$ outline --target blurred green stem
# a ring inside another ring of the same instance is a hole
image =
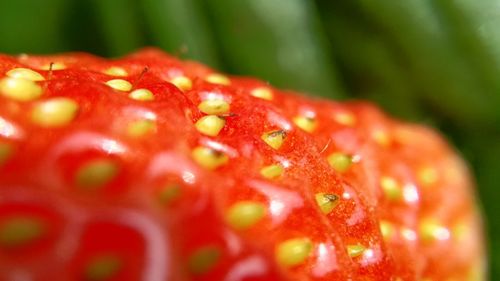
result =
[[[115,56],[118,55],[123,55],[136,49],[144,45],[144,38],[141,32],[140,20],[139,20],[137,12],[137,0],[92,0],[92,2],[96,12],[99,25],[102,29],[104,42],[107,46],[109,53]]]
[[[213,67],[218,67],[220,65],[212,35],[203,9],[195,0],[144,0],[139,3],[141,3],[146,22],[153,39],[160,47],[173,54],[182,56],[201,61]]]
[[[386,45],[384,41],[380,39],[378,34],[368,26],[363,24],[359,17],[350,8],[338,3],[322,1],[317,1],[321,12],[326,31],[335,45],[336,53],[351,92],[359,97],[371,99],[393,114],[408,120],[427,121],[425,115],[420,107],[419,98],[416,91],[412,86],[405,70],[394,53]]]
[[[389,41],[393,41],[396,45],[408,59],[411,75],[416,80],[414,84],[421,85],[422,93],[431,106],[439,113],[469,128],[481,127],[489,130],[494,127],[500,113],[498,109],[499,105],[491,102],[491,94],[486,87],[478,78],[467,61],[457,49],[443,28],[442,24],[429,0],[385,1],[357,0],[356,4],[373,23],[382,30]]]
[[[0,1],[0,37],[2,41],[2,51],[12,53],[26,52],[39,53],[45,53],[60,52],[66,49],[67,42],[63,36],[61,31],[65,18],[68,1],[64,0],[49,0],[45,1],[29,0],[18,0],[14,1]]]
[[[496,0],[455,0],[451,1],[445,0],[438,0],[432,2],[443,20],[446,24],[446,32],[452,36],[456,45],[461,48],[462,52],[483,84],[488,86],[487,98],[489,103],[496,105],[497,112],[500,112],[500,34],[499,30],[500,24],[500,1]],[[497,118],[497,132],[500,132],[500,116]]]
[[[329,54],[329,47],[318,20],[317,11],[313,1],[305,0],[277,0],[273,1],[263,0],[213,0],[204,2],[211,12],[212,20],[217,32],[218,41],[221,45],[228,64],[235,73],[257,76],[268,81],[277,86],[312,92],[320,95],[338,98],[344,96]]]

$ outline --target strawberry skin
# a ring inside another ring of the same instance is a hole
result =
[[[106,60],[86,54],[39,56],[0,56],[0,280],[166,280],[177,281],[198,280],[253,281],[276,280],[367,280],[394,281],[485,280],[481,222],[475,206],[473,184],[464,163],[438,134],[427,128],[391,119],[369,103],[313,100],[295,93],[282,91],[255,79],[225,76],[195,62],[184,62],[154,49],[146,49],[117,60]]]

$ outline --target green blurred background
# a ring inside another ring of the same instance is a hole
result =
[[[71,51],[86,51],[109,57],[115,57],[147,45],[157,46],[181,57],[196,59],[229,73],[257,76],[277,86],[338,99],[361,98],[373,100],[398,117],[431,125],[443,131],[467,159],[473,168],[479,185],[479,193],[487,220],[489,238],[491,280],[500,280],[500,219],[496,216],[500,211],[500,0],[407,0],[403,1],[369,0],[336,1],[318,0],[26,0],[2,0],[0,4],[0,53],[49,53]]]

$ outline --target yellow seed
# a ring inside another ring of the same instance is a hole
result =
[[[467,281],[477,281],[488,280],[486,276],[488,271],[487,263],[485,259],[486,258],[478,258],[477,260],[472,263],[473,264],[469,266],[469,270],[467,274]]]
[[[115,176],[118,172],[119,168],[113,161],[106,159],[97,159],[85,164],[80,168],[76,174],[76,184],[81,187],[88,188],[93,188],[102,186],[111,181]]]
[[[282,146],[286,137],[286,132],[282,130],[278,130],[276,131],[269,132],[262,134],[261,138],[264,142],[273,148],[277,150]]]
[[[294,239],[290,239],[280,243],[275,250],[275,257],[278,263],[282,266],[287,267],[291,267],[299,265],[305,262],[305,261],[309,256],[312,250],[313,245],[310,239],[306,238],[296,238]]]
[[[210,170],[214,170],[221,166],[226,164],[229,160],[228,156],[223,153],[207,147],[199,146],[192,151],[192,156],[195,161],[200,165],[205,168]]]
[[[106,82],[107,85],[116,90],[123,91],[130,91],[132,88],[132,84],[129,82],[125,80],[121,79],[113,79]]]
[[[15,78],[8,77],[0,80],[0,94],[6,97],[16,101],[29,101],[34,100],[38,98],[42,95],[42,87],[30,80]]]
[[[205,81],[215,84],[228,85],[231,83],[229,78],[226,76],[221,74],[215,73],[208,75],[205,79]]]
[[[465,164],[456,156],[453,157],[451,157],[446,161],[446,165],[442,168],[445,171],[441,171],[440,176],[441,177],[449,184],[458,184],[459,182],[463,182],[466,178],[463,176],[467,174]]]
[[[402,197],[402,192],[401,188],[398,183],[394,178],[388,177],[382,177],[380,181],[380,184],[387,199],[391,200],[392,201],[400,200]]]
[[[471,230],[471,226],[469,225],[465,222],[460,222],[458,223],[457,223],[453,226],[452,231],[453,238],[457,240],[458,241],[464,241],[470,234]]]
[[[19,53],[21,54],[18,54],[17,58],[19,62],[24,63],[28,60],[29,60],[30,56],[28,54],[24,53]]]
[[[445,240],[449,238],[450,238],[450,231],[445,227],[435,220],[430,218],[426,219],[424,219],[420,222],[419,227],[419,234],[422,241],[427,242],[431,242],[437,240]]]
[[[24,79],[34,81],[42,81],[46,79],[39,73],[30,69],[24,68],[15,68],[10,70],[5,74],[8,76],[13,78]]]
[[[127,128],[127,134],[132,137],[141,137],[145,135],[149,134],[155,131],[156,129],[156,125],[154,121],[152,120],[137,120],[139,121],[134,121],[129,124]]]
[[[182,191],[180,186],[176,184],[168,184],[161,190],[159,195],[159,199],[162,204],[167,204],[171,202],[180,197]]]
[[[273,94],[272,90],[266,87],[258,87],[260,88],[253,89],[250,94],[255,97],[258,98],[266,100],[272,100],[273,98]]]
[[[143,101],[150,101],[154,100],[154,96],[152,92],[150,90],[146,89],[136,89],[129,94],[129,98],[136,100]]]
[[[226,219],[229,225],[235,229],[240,230],[248,229],[254,225],[258,222],[264,217],[266,212],[266,208],[264,204],[258,202],[248,201],[241,201],[231,206],[227,212]]]
[[[47,70],[45,71],[53,70],[53,71],[57,70],[61,70],[66,69],[66,65],[63,63],[58,62],[54,62],[52,63],[46,64],[40,67],[41,70]]]
[[[379,225],[381,233],[383,237],[386,241],[390,239],[394,233],[394,227],[391,223],[387,221],[381,220]]]
[[[103,73],[108,75],[113,76],[124,77],[128,75],[128,72],[124,69],[120,67],[113,66],[103,71]]]
[[[364,246],[360,244],[356,244],[354,245],[348,245],[347,248],[348,255],[351,257],[357,257],[363,254],[366,249],[365,246]]]
[[[260,174],[264,177],[268,179],[274,179],[279,177],[283,174],[284,170],[284,169],[281,165],[277,164],[274,164],[263,167],[260,171]]]
[[[413,128],[404,126],[405,127],[398,127],[394,129],[393,134],[393,138],[399,142],[401,144],[409,145],[422,138],[422,134],[419,132],[413,130]]]
[[[417,175],[420,183],[426,186],[428,186],[432,185],[436,183],[438,179],[438,174],[435,168],[431,167],[424,167],[419,170]]]
[[[9,248],[17,247],[25,245],[40,237],[45,231],[45,228],[42,222],[35,218],[29,217],[19,217],[11,217],[6,220],[0,224],[0,247]]]
[[[6,143],[0,143],[0,166],[7,162],[7,161],[13,153],[13,149],[12,146]]]
[[[328,214],[333,211],[333,210],[339,203],[339,196],[335,195],[336,194],[320,193],[316,193],[315,196],[316,203],[324,214]]]
[[[338,172],[342,173],[347,171],[353,163],[352,158],[352,157],[346,154],[342,153],[331,153],[327,158],[327,160],[330,166]]]
[[[183,91],[187,91],[191,89],[192,87],[192,80],[185,76],[178,76],[173,78],[169,81],[173,84],[178,88]]]
[[[351,126],[355,125],[356,121],[356,119],[354,115],[350,113],[344,112],[340,112],[334,115],[334,120],[340,124],[347,126]]]
[[[298,127],[307,132],[310,133],[314,132],[314,131],[317,127],[317,122],[315,118],[308,117],[302,116],[298,116],[294,118],[293,121]]]
[[[77,103],[71,99],[63,97],[58,97],[43,101],[35,105],[31,115],[32,121],[38,125],[45,127],[60,127],[68,124],[76,117],[79,107]]]
[[[385,130],[379,129],[372,132],[372,137],[375,142],[382,146],[387,146],[390,144],[390,140],[389,136]]]
[[[217,136],[219,133],[223,128],[225,124],[225,119],[222,118],[216,115],[208,115],[201,118],[196,122],[195,126],[198,131],[203,134],[210,136]]]
[[[122,262],[120,258],[116,256],[112,255],[104,255],[102,256],[94,257],[89,263],[86,268],[85,273],[85,280],[94,281],[104,281],[109,279],[116,275],[122,266]]]
[[[227,114],[229,112],[230,106],[225,100],[221,99],[209,99],[202,102],[198,105],[198,107],[202,112],[206,114],[217,115]]]
[[[188,261],[188,266],[190,272],[196,275],[200,275],[206,273],[212,269],[217,263],[220,258],[221,253],[218,247],[212,246],[206,246],[195,251],[190,257]]]

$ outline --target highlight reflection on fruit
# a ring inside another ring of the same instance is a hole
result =
[[[106,60],[86,54],[71,54],[40,57],[25,55],[17,57],[0,56],[0,280],[15,280],[21,276],[37,280],[354,280],[483,280],[483,255],[480,219],[474,205],[473,184],[462,161],[438,134],[427,128],[391,119],[370,103],[315,100],[291,92],[281,91],[257,79],[226,76],[195,62],[182,61],[154,49],[146,49],[117,60]]]

